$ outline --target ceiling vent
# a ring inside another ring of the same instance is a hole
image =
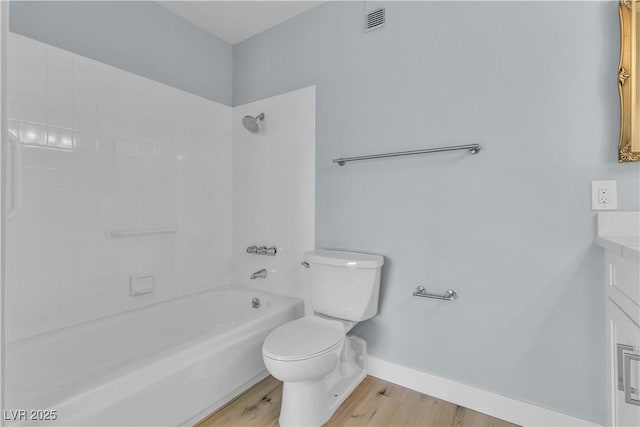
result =
[[[365,26],[364,31],[367,32],[379,28],[384,27],[386,19],[385,8],[380,8],[366,14],[365,19]]]

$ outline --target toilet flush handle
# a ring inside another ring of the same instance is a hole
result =
[[[307,269],[311,268],[310,267],[309,263],[305,261],[301,262],[301,265]]]

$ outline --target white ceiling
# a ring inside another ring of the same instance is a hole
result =
[[[158,3],[197,26],[233,45],[267,29],[272,27],[322,3],[321,1],[237,1],[159,1]]]

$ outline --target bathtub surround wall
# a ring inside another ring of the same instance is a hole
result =
[[[10,185],[23,201],[17,215],[8,221],[6,243],[7,368],[6,390],[8,408],[57,408],[59,425],[190,425],[266,376],[260,348],[265,337],[274,328],[303,314],[303,302],[258,291],[274,292],[306,299],[301,284],[300,254],[314,247],[315,87],[310,87],[242,106],[234,109],[15,33],[10,33],[8,53],[8,130],[19,140],[20,154],[11,165],[21,178]],[[267,115],[262,132],[254,136],[242,128],[242,116],[260,112]],[[277,244],[276,257],[249,255],[244,249],[251,244]],[[152,293],[131,296],[131,279],[137,277],[154,286]],[[157,235],[117,237],[118,231],[158,229],[176,231]],[[262,267],[268,268],[267,279],[250,281],[249,274]],[[253,289],[238,288],[235,284],[250,284]],[[232,248],[239,262],[232,264]],[[158,411],[158,402],[170,402]],[[232,286],[232,269],[237,280]]]
[[[6,340],[12,341],[227,284],[231,278],[231,108],[11,32],[8,41],[8,122],[10,132],[19,137],[21,149],[22,206],[16,217],[7,222],[6,245]],[[149,228],[168,227],[177,229],[176,234],[169,234],[108,239],[105,234],[108,230]],[[155,275],[155,291],[135,298],[130,296],[130,276]]]
[[[199,28],[152,1],[10,1],[10,30],[23,35],[105,63],[142,76],[227,105],[232,105],[232,47],[220,39]]]
[[[595,216],[590,207],[590,180],[617,179],[620,210],[639,210],[639,165],[616,163],[619,103],[616,82],[619,35],[617,4],[603,2],[386,2],[387,27],[367,33],[362,32],[363,6],[362,2],[329,2],[234,46],[234,103],[238,105],[315,83],[317,89],[316,150],[316,246],[385,254],[379,316],[356,327],[355,333],[367,339],[370,354],[380,359],[603,424],[605,420],[603,272],[600,249],[594,245]],[[335,157],[479,142],[484,149],[476,156],[461,152],[359,162],[340,167],[330,162]],[[452,304],[410,296],[418,283],[437,293],[453,287],[460,297]]]
[[[314,248],[315,152],[315,86],[305,88],[233,108],[233,254],[232,283],[302,299],[309,314],[310,312],[306,290],[302,283],[301,253]],[[243,127],[242,118],[246,115],[255,116],[264,112],[265,118],[258,133],[251,133]],[[277,246],[277,256],[266,256],[246,253],[246,248],[252,245]],[[268,269],[267,278],[250,280],[251,274],[263,268]]]

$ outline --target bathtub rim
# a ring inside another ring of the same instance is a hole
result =
[[[201,290],[187,295],[178,296],[167,300],[159,301],[140,307],[128,309],[120,312],[111,314],[86,321],[70,325],[65,327],[10,341],[4,344],[8,347],[35,339],[46,337],[54,337],[62,334],[70,330],[88,326],[97,323],[106,322],[115,318],[137,314],[145,310],[149,310],[180,301],[190,299],[194,299],[208,293],[214,294],[227,290],[241,290],[254,292],[264,294],[278,298],[301,300],[300,298],[292,297],[271,292],[247,287],[243,285],[229,284],[218,286],[213,288]]]

